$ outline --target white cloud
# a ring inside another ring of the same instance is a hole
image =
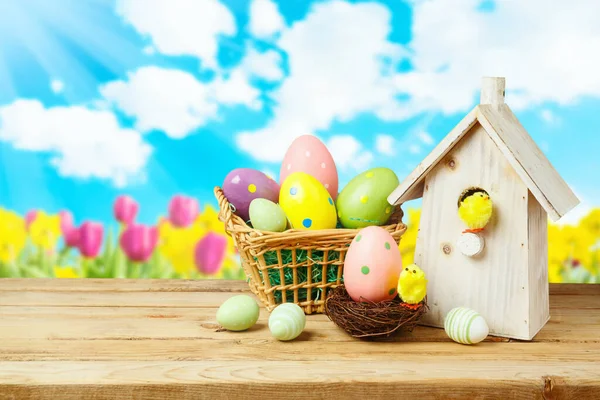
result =
[[[434,143],[434,139],[433,138],[428,132],[424,131],[420,131],[417,135],[423,144],[427,145],[431,145]]]
[[[583,217],[587,216],[592,209],[594,208],[588,197],[583,195],[579,190],[571,185],[571,189],[580,201],[579,205],[574,208],[555,223],[561,225],[577,225]]]
[[[481,76],[503,76],[507,78],[507,102],[515,109],[534,106],[543,102],[569,103],[584,95],[600,96],[600,51],[600,24],[596,23],[600,11],[600,2],[589,0],[576,2],[565,7],[564,3],[541,0],[517,1],[496,1],[493,12],[479,10],[480,0],[415,0],[413,4],[412,41],[408,44],[412,51],[411,63],[415,71],[396,74],[396,87],[410,98],[402,108],[412,114],[433,110],[448,114],[465,111],[477,101]]]
[[[209,100],[210,94],[209,87],[196,79],[193,75],[183,71],[174,69],[165,69],[158,67],[153,66],[141,68],[128,75],[128,80],[111,82],[101,87],[100,92],[105,98],[113,103],[127,115],[136,117],[136,128],[141,131],[162,130],[169,136],[173,138],[181,138],[200,126],[217,113],[217,104]]]
[[[247,53],[241,63],[240,67],[250,75],[259,77],[269,81],[277,81],[282,79],[284,74],[281,68],[282,59],[280,54],[273,50],[260,53],[250,46]]]
[[[144,0],[118,0],[116,8],[117,13],[140,33],[149,37],[156,51],[166,55],[175,56],[187,55],[196,57],[203,61],[203,66],[210,68],[216,68],[217,64],[216,58],[218,49],[218,42],[221,35],[231,36],[236,34],[237,29],[234,17],[228,8],[217,0],[164,0],[151,2]]]
[[[153,130],[163,130],[170,138],[181,139],[218,116],[219,104],[228,105],[242,104],[255,109],[261,106],[258,100],[259,91],[252,87],[243,71],[239,69],[232,70],[225,78],[218,78],[211,82],[205,83],[198,80],[190,73],[180,70],[150,66],[143,67],[128,75],[128,80],[110,82],[101,87],[100,91],[103,96],[127,115],[136,119],[136,129],[145,132]]]
[[[411,154],[413,154],[417,155],[421,153],[421,148],[420,146],[416,144],[413,144],[408,146],[408,149]]]
[[[140,133],[134,130],[121,128],[115,116],[110,112],[90,109],[80,106],[45,108],[38,100],[19,100],[0,108],[0,140],[11,143],[15,149],[46,152],[52,155],[51,164],[64,176],[87,179],[93,177],[112,181],[116,186],[121,187],[134,180],[141,178],[143,170],[152,151],[151,147],[143,141]]]
[[[63,81],[57,79],[53,79],[51,82],[50,86],[53,93],[58,94],[62,93],[64,89],[64,82],[61,82]]]
[[[398,119],[403,117],[404,112],[394,112],[398,107],[397,93],[387,66],[398,60],[402,54],[401,47],[388,41],[391,16],[389,10],[382,5],[367,3],[353,5],[343,2],[316,3],[305,19],[282,31],[276,44],[287,53],[290,74],[272,94],[275,104],[274,117],[265,128],[255,131],[240,132],[236,137],[238,146],[259,160],[275,162],[280,161],[291,141],[297,136],[329,128],[334,119],[343,122],[351,120],[357,113],[372,112],[382,117]]]
[[[276,4],[271,0],[253,0],[250,6],[250,31],[253,36],[260,38],[268,38],[281,31],[285,24]]]
[[[560,125],[560,118],[552,111],[548,109],[542,109],[539,114],[540,117],[546,124],[551,125]]]
[[[149,55],[154,55],[156,52],[155,48],[152,46],[145,46],[142,51],[143,51],[144,54]]]
[[[327,141],[326,145],[332,156],[337,167],[343,170],[347,170],[352,169],[356,171],[361,171],[369,167],[369,166],[373,160],[373,153],[364,149],[362,145],[357,139],[350,135],[337,135],[332,137]]]
[[[250,84],[247,73],[240,67],[239,67],[226,74],[226,78],[218,78],[208,85],[212,98],[216,101],[222,104],[231,105],[241,104],[256,110],[262,105],[258,99],[260,92]]]
[[[375,147],[378,152],[385,155],[392,156],[396,154],[395,147],[395,141],[394,137],[390,135],[381,134],[377,135]]]

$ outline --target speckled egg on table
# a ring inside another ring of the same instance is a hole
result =
[[[260,230],[274,232],[283,232],[287,226],[287,218],[280,206],[267,199],[258,198],[253,200],[250,204],[249,210],[250,220],[253,228]]]
[[[236,295],[226,300],[219,308],[216,315],[217,322],[226,329],[232,331],[241,331],[246,330],[253,326],[257,321],[259,317],[259,307],[256,301],[251,297],[247,295]]]
[[[289,175],[282,184],[279,197],[279,203],[288,218],[290,224],[293,229],[307,230],[330,229],[335,229],[337,222],[335,204],[332,198],[322,184],[315,178],[303,172],[296,172]]]
[[[376,302],[393,299],[397,294],[398,279],[402,269],[402,260],[398,246],[391,234],[381,227],[371,226],[360,230],[349,246],[344,263],[343,272],[344,285],[351,298],[355,301],[366,300]]]
[[[399,180],[394,172],[387,168],[373,168],[356,176],[343,188],[338,197],[336,203],[339,218],[341,223],[345,228],[354,229],[370,226],[377,226],[384,225],[389,219],[393,211],[393,207],[388,203],[387,198],[399,184]]]
[[[246,168],[240,168],[231,171],[226,177],[222,186],[223,193],[227,199],[236,209],[236,213],[245,221],[249,221],[249,209],[251,201],[257,198],[265,198],[277,204],[278,201],[280,186],[272,179],[268,177],[262,172],[254,169]]]
[[[295,139],[287,150],[282,163],[280,173],[280,183],[283,183],[289,175],[295,172],[304,172],[316,178],[325,187],[334,201],[338,197],[338,176],[337,169],[332,156],[327,148],[317,137],[310,135],[302,135]]]

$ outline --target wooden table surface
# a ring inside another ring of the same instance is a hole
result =
[[[492,338],[475,346],[465,346],[449,341],[442,329],[418,327],[413,333],[398,337],[394,342],[370,343],[350,338],[323,315],[308,315],[305,332],[294,342],[279,342],[271,337],[267,326],[268,314],[263,308],[257,326],[246,332],[219,332],[215,317],[218,306],[231,295],[248,292],[246,282],[230,281],[2,279],[0,283],[0,399],[50,399],[55,400],[86,399],[273,399],[412,399],[485,398],[514,399],[600,399],[600,285],[551,285],[551,320],[531,343]]]

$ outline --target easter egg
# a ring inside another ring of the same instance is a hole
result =
[[[393,211],[393,207],[387,201],[388,196],[395,190],[399,183],[397,176],[393,171],[387,168],[374,168],[360,174],[353,178],[343,189],[340,193],[336,202],[336,206],[341,224],[346,228],[355,229],[370,226],[377,226],[384,225],[389,219]]]
[[[306,317],[304,311],[297,304],[291,303],[283,303],[276,307],[271,313],[268,323],[269,329],[273,337],[279,340],[284,341],[292,340],[298,337],[304,329],[306,321]]]
[[[279,197],[279,203],[289,220],[290,224],[293,229],[307,230],[332,229],[336,227],[337,221],[335,206],[334,202],[328,192],[320,182],[312,176],[302,172],[295,172],[287,177],[281,186]]]
[[[444,328],[447,335],[456,342],[463,344],[472,344],[479,343],[487,337],[489,332],[489,328],[483,317],[475,311],[471,309],[463,307],[458,307],[451,310],[446,316],[444,323]]]
[[[371,226],[360,230],[349,246],[344,263],[343,272],[344,285],[351,298],[355,301],[361,301],[365,300],[376,302],[393,299],[397,294],[397,286],[402,267],[402,259],[397,244],[391,234],[381,227]]]
[[[295,139],[287,150],[282,163],[280,173],[280,183],[283,183],[288,176],[295,172],[304,172],[314,177],[321,182],[334,201],[338,194],[338,176],[337,169],[332,156],[325,145],[316,137],[311,135],[302,135]]]
[[[281,232],[285,230],[287,225],[287,218],[280,206],[267,199],[257,198],[250,203],[249,212],[250,220],[252,224],[253,228],[264,231]]]
[[[272,179],[266,176],[263,172],[248,168],[240,168],[231,171],[226,177],[222,186],[223,193],[227,199],[236,209],[235,213],[245,221],[249,221],[249,206],[253,199],[260,198],[264,198],[276,203],[279,195],[279,185]]]
[[[232,331],[242,331],[250,328],[257,322],[259,315],[259,307],[257,303],[252,297],[245,295],[238,295],[230,298],[223,303],[219,308],[216,315],[217,322],[226,329]]]

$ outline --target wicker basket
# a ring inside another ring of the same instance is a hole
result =
[[[214,192],[219,204],[219,219],[224,223],[227,233],[232,237],[240,255],[241,260],[251,291],[257,295],[268,311],[272,311],[277,305],[286,302],[293,302],[302,307],[306,314],[323,313],[326,296],[334,289],[341,285],[344,259],[348,247],[360,229],[333,229],[309,231],[299,230],[288,230],[284,232],[269,232],[252,229],[238,216],[233,213],[234,208],[224,195],[220,187],[215,187]],[[402,223],[403,211],[398,206],[390,218],[390,224],[382,227],[387,230],[398,244],[407,227]],[[264,258],[266,254],[277,261],[268,265]],[[296,262],[303,251],[306,256],[304,261]]]

